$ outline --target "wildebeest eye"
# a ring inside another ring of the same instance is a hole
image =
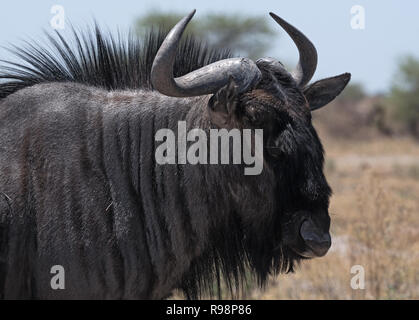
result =
[[[244,113],[245,118],[250,122],[254,123],[257,122],[257,108],[254,106],[247,106]]]
[[[246,110],[246,114],[249,116],[254,117],[256,113],[256,108],[253,106],[249,106],[251,107],[247,107]]]
[[[251,114],[256,112],[256,108],[254,106],[250,106],[247,108],[247,112]]]

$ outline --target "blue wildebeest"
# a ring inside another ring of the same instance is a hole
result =
[[[311,111],[326,105],[342,91],[350,79],[350,74],[345,74],[308,84],[316,69],[317,55],[315,47],[302,33],[275,14],[270,15],[289,35],[298,47],[300,58],[297,68],[290,74],[277,59],[263,58],[255,61],[245,58],[233,58],[227,50],[209,48],[191,37],[181,42],[182,33],[195,12],[191,12],[168,33],[151,32],[142,40],[116,38],[103,34],[97,26],[94,33],[85,35],[75,31],[72,44],[61,35],[49,36],[51,50],[32,43],[13,51],[24,62],[3,65],[0,86],[0,298],[70,298],[162,299],[181,288],[189,298],[198,297],[224,280],[232,292],[237,292],[246,274],[253,274],[262,285],[269,274],[290,271],[299,260],[325,255],[330,246],[328,205],[331,191],[323,173],[323,149],[311,121]],[[263,169],[260,175],[245,175],[239,164],[216,165],[190,164],[158,165],[154,156],[157,146],[154,133],[163,128],[175,129],[179,121],[185,121],[188,127],[207,131],[213,128],[263,128]],[[52,290],[50,269],[57,264],[65,269],[65,290]]]

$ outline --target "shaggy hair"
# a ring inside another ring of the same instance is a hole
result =
[[[96,24],[93,32],[82,32],[72,29],[72,37],[68,39],[58,32],[53,35],[46,33],[49,45],[43,46],[36,41],[29,42],[23,47],[14,46],[8,49],[12,54],[19,58],[22,62],[2,61],[4,65],[0,68],[0,79],[6,79],[6,83],[0,83],[0,99],[23,88],[42,83],[53,82],[75,82],[111,90],[151,89],[150,72],[154,58],[167,33],[163,30],[151,30],[141,37],[135,36],[131,33],[126,38],[120,34],[116,37],[109,33],[103,33]],[[180,43],[174,66],[174,75],[179,76],[216,61],[231,57],[232,53],[228,49],[210,48],[203,42],[192,36],[187,36]]]

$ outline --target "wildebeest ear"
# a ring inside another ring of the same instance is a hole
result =
[[[228,127],[235,113],[236,108],[237,104],[238,91],[238,87],[232,77],[230,77],[228,84],[223,87],[216,92],[210,99],[208,103],[209,111],[211,122],[219,127],[223,128]]]
[[[320,80],[314,83],[308,87],[304,90],[304,94],[309,103],[310,110],[313,111],[322,107],[326,105],[337,97],[341,93],[348,83],[350,81],[351,75],[350,73],[346,73],[341,75],[333,77]]]

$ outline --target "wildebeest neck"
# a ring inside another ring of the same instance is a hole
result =
[[[179,286],[187,290],[191,289],[199,277],[211,277],[216,268],[227,277],[237,277],[246,263],[246,255],[258,250],[256,241],[248,244],[254,248],[247,248],[243,242],[246,226],[252,226],[251,235],[262,234],[266,231],[266,220],[270,221],[273,210],[274,177],[264,170],[260,176],[244,176],[242,165],[205,165],[175,164],[161,165],[157,164],[154,157],[157,144],[153,136],[159,129],[167,128],[177,133],[178,121],[186,121],[188,129],[199,128],[208,131],[211,127],[206,111],[208,97],[179,99],[138,92],[131,98],[113,94],[108,98],[111,103],[106,106],[104,113],[104,134],[105,164],[111,187],[115,219],[128,227],[120,229],[127,233],[135,225],[142,225],[145,231],[144,236],[154,273],[158,279],[157,292],[174,285],[170,281],[177,278]],[[118,108],[113,103],[115,98],[118,102]],[[129,209],[128,204],[137,209]],[[132,236],[137,233],[133,229]],[[226,257],[227,261],[220,261]]]

